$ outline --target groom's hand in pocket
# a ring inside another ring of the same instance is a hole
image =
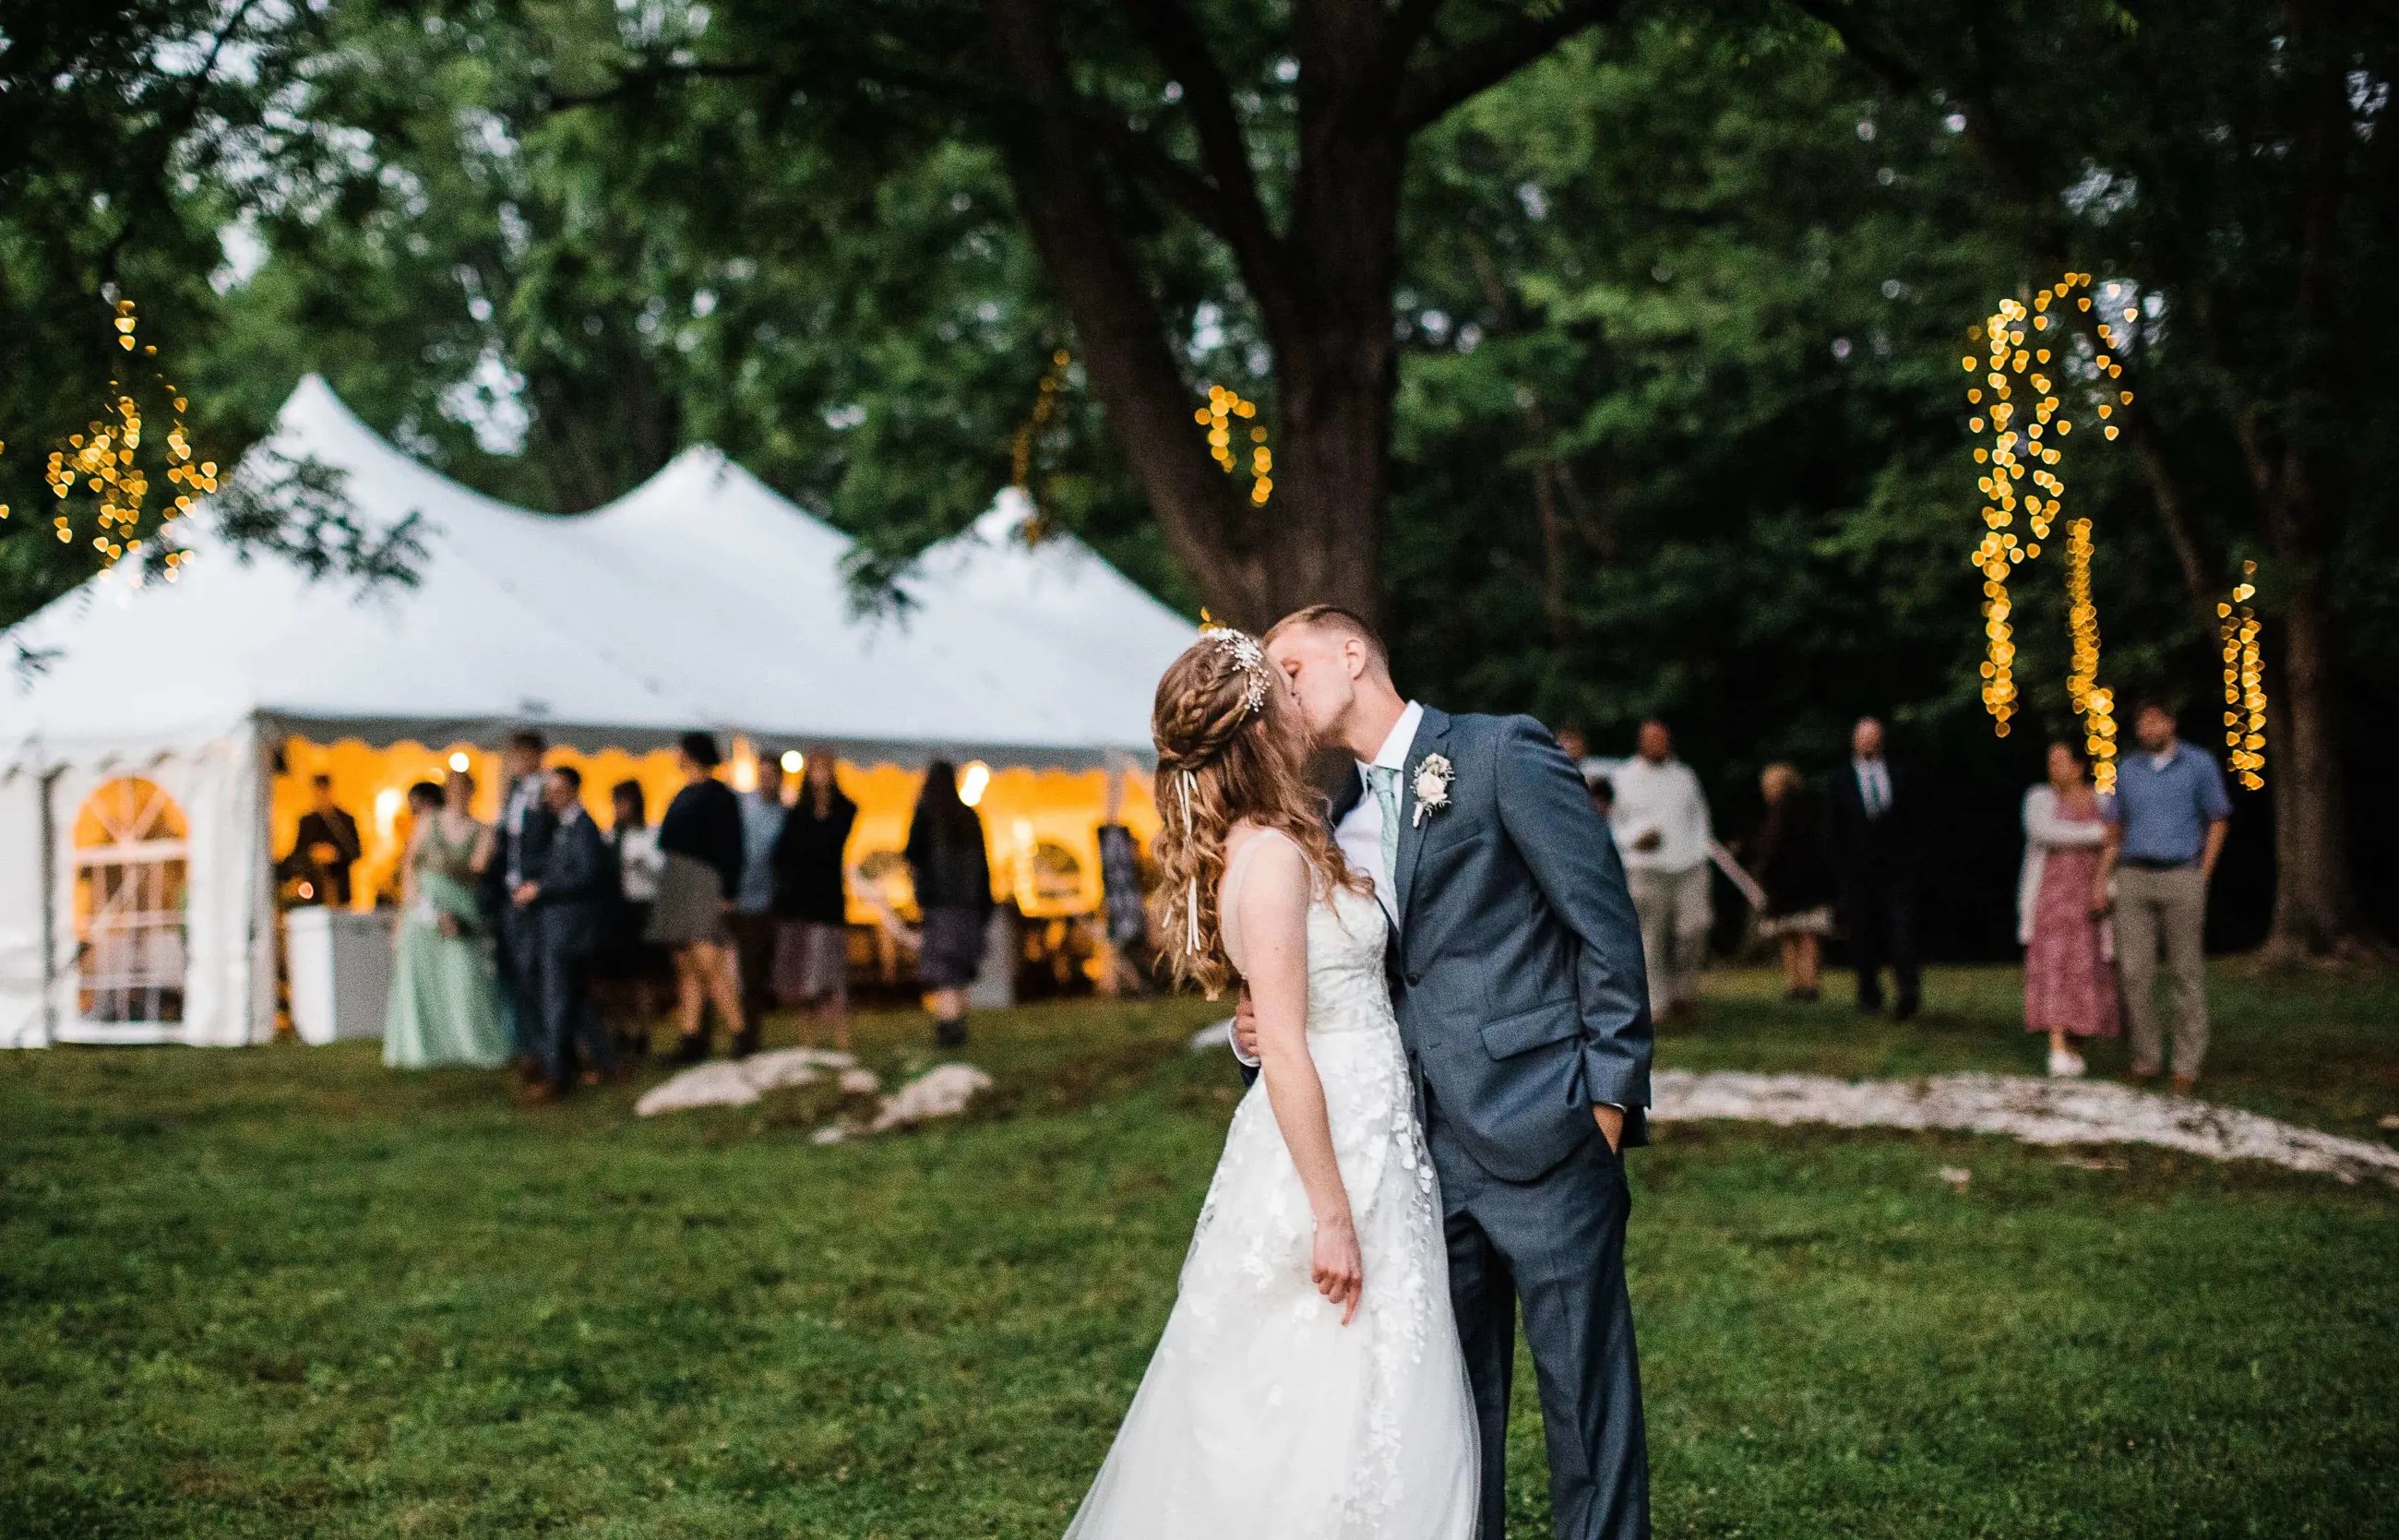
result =
[[[1602,1103],[1593,1105],[1594,1118],[1612,1153],[1620,1153],[1625,1114],[1621,1107]]]

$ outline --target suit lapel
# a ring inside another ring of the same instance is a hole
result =
[[[1424,710],[1418,729],[1403,761],[1398,804],[1402,820],[1395,858],[1396,911],[1404,928],[1409,910],[1416,870],[1429,825],[1416,816],[1417,800],[1414,783],[1416,767],[1425,756],[1443,749],[1451,724],[1447,714],[1428,706]]]

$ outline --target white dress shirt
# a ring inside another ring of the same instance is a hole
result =
[[[1616,796],[1610,821],[1626,870],[1676,873],[1697,868],[1707,860],[1712,833],[1708,808],[1695,771],[1673,757],[1657,763],[1637,756],[1617,763],[1609,777]],[[1654,831],[1660,838],[1654,848],[1640,849],[1640,841]]]
[[[1872,759],[1853,757],[1852,763],[1860,792],[1862,807],[1870,819],[1878,819],[1890,811],[1892,799],[1891,785],[1887,762],[1877,755]]]
[[[1383,813],[1366,772],[1371,767],[1389,768],[1401,776],[1399,797],[1404,800],[1406,758],[1419,730],[1425,710],[1419,703],[1409,701],[1373,760],[1357,765],[1362,791],[1358,803],[1335,829],[1335,842],[1350,867],[1372,877],[1376,896],[1395,925],[1398,922],[1395,873],[1385,869],[1382,848]]]
[[[537,771],[520,777],[511,790],[502,818],[508,851],[505,876],[507,885],[511,892],[527,879],[522,865],[522,838],[525,820],[532,810],[541,800],[545,774]]]

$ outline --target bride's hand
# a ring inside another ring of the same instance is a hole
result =
[[[1345,1213],[1336,1218],[1319,1221],[1315,1226],[1311,1276],[1316,1287],[1330,1303],[1345,1307],[1341,1322],[1345,1327],[1354,1319],[1362,1293],[1362,1259],[1351,1217]]]

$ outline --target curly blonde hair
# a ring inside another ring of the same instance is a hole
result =
[[[1298,845],[1320,883],[1367,891],[1366,881],[1345,863],[1304,772],[1304,731],[1289,691],[1268,675],[1255,640],[1221,629],[1202,636],[1167,669],[1159,682],[1153,709],[1153,737],[1159,758],[1154,789],[1162,826],[1152,849],[1161,880],[1152,900],[1171,974],[1178,982],[1198,984],[1213,999],[1236,975],[1223,940],[1218,901],[1229,831],[1241,820],[1285,833]]]

